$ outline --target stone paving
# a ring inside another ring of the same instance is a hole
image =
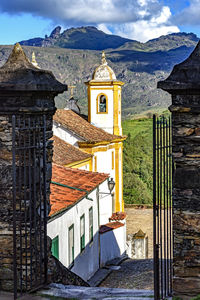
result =
[[[43,295],[48,296],[60,297],[66,299],[84,299],[91,300],[95,299],[108,300],[113,299],[118,300],[130,300],[153,299],[153,291],[142,290],[120,289],[111,288],[95,287],[91,287],[71,286],[67,286],[60,284],[51,284],[48,290],[45,290],[41,292]]]
[[[124,261],[120,264],[121,269],[117,270],[113,270],[111,274],[104,280],[101,282],[100,286],[103,287],[121,288],[130,289],[134,289],[153,290],[153,261],[152,259],[140,260],[136,260],[128,259]]]

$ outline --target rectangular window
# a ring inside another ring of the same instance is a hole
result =
[[[112,151],[112,169],[114,169],[114,151]]]
[[[69,227],[68,236],[68,243],[69,259],[69,265],[72,265],[74,262],[74,224],[73,224]]]
[[[51,249],[52,255],[58,259],[59,259],[59,236],[56,236],[52,241],[52,245]]]
[[[80,251],[82,252],[84,250],[85,246],[85,215],[83,214],[80,219]]]
[[[89,210],[89,241],[92,242],[93,240],[93,208],[92,206]]]

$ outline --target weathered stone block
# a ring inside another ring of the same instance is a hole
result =
[[[200,185],[200,169],[193,167],[180,167],[176,169],[174,179],[174,187],[177,188],[189,189],[194,188],[198,188]]]
[[[178,277],[174,277],[173,282],[173,286],[174,294],[177,295],[187,295],[191,297],[199,294],[200,292],[200,278],[188,277],[189,278]]]

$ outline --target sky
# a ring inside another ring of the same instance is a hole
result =
[[[13,44],[22,40],[49,35],[56,26],[60,25],[63,30],[73,27],[87,26],[90,25],[95,26],[106,33],[120,35],[120,36],[143,42],[167,34],[177,32],[193,32],[200,38],[200,0],[97,0],[4,0],[0,0],[0,44]]]

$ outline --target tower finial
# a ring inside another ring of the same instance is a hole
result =
[[[35,53],[33,51],[32,54],[32,61],[31,61],[33,65],[37,68],[39,68],[38,65],[38,64],[35,57]]]
[[[106,65],[105,64],[107,65],[106,56],[104,49],[102,52],[102,56],[101,60],[102,64]]]
[[[73,98],[73,94],[74,90],[76,87],[77,86],[71,85],[67,87],[70,89],[70,98]]]

